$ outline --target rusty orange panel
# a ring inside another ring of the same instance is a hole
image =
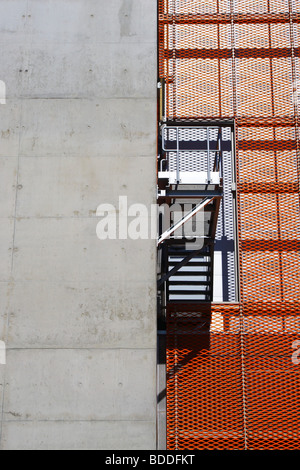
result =
[[[300,182],[298,109],[300,105],[300,0],[263,0],[255,3],[244,0],[233,2],[225,0],[159,0],[159,74],[165,79],[167,120],[234,120],[236,131],[237,210],[238,224],[241,298],[238,305],[167,305],[167,433],[168,449],[300,449],[298,392],[300,384],[300,362],[293,361],[294,347],[300,339],[300,219],[299,192]]]
[[[220,331],[198,334],[195,331],[203,319],[197,321],[197,314],[190,311],[188,315],[184,312],[168,312],[167,351],[168,370],[167,377],[168,384],[167,391],[167,411],[168,449],[217,449],[243,449],[244,444],[243,427],[243,407],[241,367],[241,344],[238,331],[224,333],[225,328],[219,325]]]

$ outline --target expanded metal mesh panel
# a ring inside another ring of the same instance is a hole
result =
[[[235,120],[236,128],[237,216],[238,223],[240,276],[240,304],[208,305],[205,313],[207,320],[203,327],[203,306],[186,307],[174,303],[167,306],[167,359],[168,381],[167,391],[168,409],[167,431],[168,449],[300,449],[299,421],[300,415],[298,399],[300,382],[300,275],[299,140],[298,113],[300,102],[300,0],[159,0],[159,69],[166,86],[166,117],[170,120]]]
[[[182,307],[180,311],[175,307],[169,306],[168,315],[167,348],[167,366],[168,370],[167,407],[168,449],[242,449],[244,442],[241,344],[239,322],[226,331],[222,315],[222,309],[212,312],[210,308],[199,310],[199,305],[192,306],[188,305]],[[233,306],[231,312],[238,313]]]
[[[178,158],[179,166],[180,171],[191,171],[189,172],[198,171],[207,171],[207,152],[179,152]],[[168,167],[169,171],[176,171],[177,167],[177,154],[174,152],[168,152]],[[210,153],[210,162],[213,162],[215,155]]]
[[[210,141],[217,141],[219,134],[219,128],[214,128],[210,129],[203,127],[205,128],[192,127],[194,128],[182,127],[177,129],[170,127],[166,127],[163,129],[164,139],[167,141],[172,141],[177,142],[177,134],[179,143],[182,142],[207,142],[208,137]]]
[[[222,300],[233,302],[236,298],[236,266],[234,240],[235,236],[234,231],[234,209],[232,189],[232,180],[233,166],[232,151],[224,151],[222,155],[223,181],[223,196],[221,200],[219,215],[216,229],[215,242],[215,253],[217,257],[219,253],[221,254],[222,274]],[[223,136],[228,138],[229,136],[228,128],[224,128]],[[219,274],[215,268],[215,276]]]

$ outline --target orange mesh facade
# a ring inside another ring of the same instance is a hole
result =
[[[300,288],[299,137],[298,110],[300,103],[299,59],[300,55],[300,0],[159,0],[159,73],[166,85],[166,117],[170,120],[234,120],[236,131],[237,210],[240,288],[240,302],[236,304],[189,305],[169,304],[167,311],[167,438],[169,450],[178,449],[300,449],[300,410],[298,398],[300,389]]]

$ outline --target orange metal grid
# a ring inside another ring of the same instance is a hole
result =
[[[298,107],[300,103],[299,49],[300,43],[300,0],[263,0],[254,3],[244,0],[159,0],[159,72],[166,84],[166,118],[181,120],[234,119],[236,126],[237,193],[241,297],[239,305],[202,306],[203,313],[211,319],[210,331],[200,330],[204,319],[198,306],[169,305],[167,315],[167,366],[168,374],[167,397],[168,407],[167,436],[169,449],[300,449],[298,393],[300,382],[300,363],[292,360],[295,346],[300,339],[300,275],[299,146]]]

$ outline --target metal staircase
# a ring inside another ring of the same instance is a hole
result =
[[[160,149],[158,159],[158,203],[163,209],[160,216],[160,230],[158,240],[158,311],[159,321],[163,323],[167,306],[171,303],[205,303],[213,301],[214,257],[214,246],[220,203],[223,195],[222,158],[223,152],[227,150],[228,140],[222,126],[208,126],[194,125],[190,123],[177,125],[164,123],[161,127]],[[186,234],[186,228],[189,223],[189,230]]]
[[[168,279],[167,286],[167,301],[182,301],[186,300],[201,301],[212,301],[213,280],[212,276],[213,272],[213,267],[212,258],[210,252],[209,252],[192,257],[188,263],[182,267],[179,267],[177,271]],[[178,250],[174,248],[169,251],[168,263],[169,269],[177,268],[181,261],[188,255],[188,251],[184,250]]]

